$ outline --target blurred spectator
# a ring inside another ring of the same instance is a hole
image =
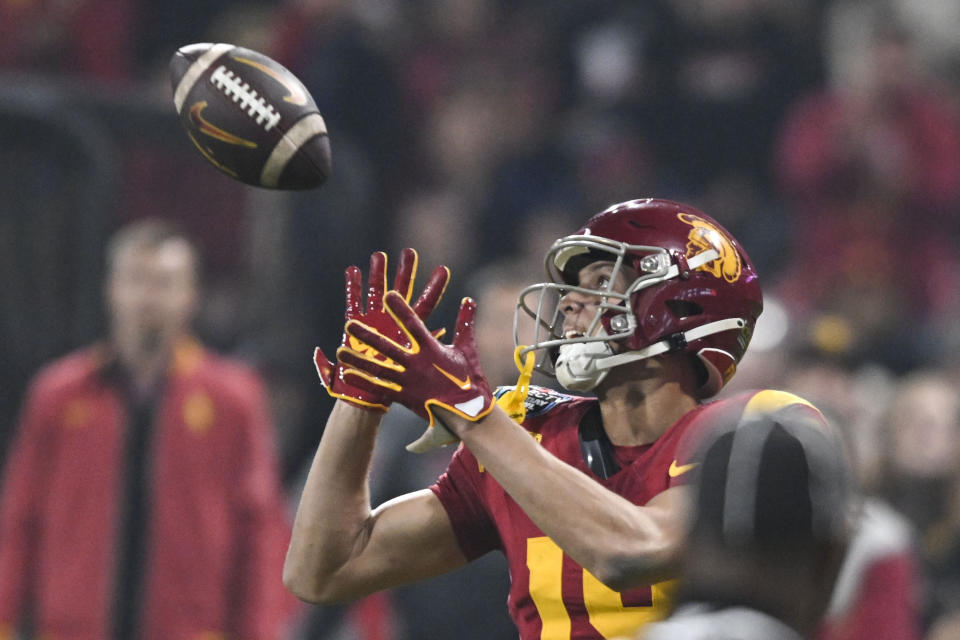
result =
[[[477,258],[475,241],[479,231],[476,211],[457,190],[440,188],[417,191],[411,191],[409,197],[397,204],[397,216],[392,225],[393,235],[391,239],[393,246],[399,248],[417,245],[423,263],[447,265],[453,274],[462,274],[467,267],[472,267]]]
[[[106,84],[136,84],[161,69],[165,71],[169,58],[178,47],[201,40],[214,18],[231,3],[220,0],[168,0],[162,3],[143,0],[3,0],[0,4],[0,68],[101,81]]]
[[[297,604],[283,589],[280,577],[289,525],[276,463],[271,420],[262,382],[252,370],[210,352],[189,335],[199,295],[198,256],[189,240],[170,225],[150,218],[120,230],[108,246],[106,292],[110,329],[107,339],[50,364],[37,376],[29,390],[15,444],[6,465],[0,500],[0,628],[12,633],[25,623],[40,637],[146,639],[208,637],[282,638]]]
[[[409,169],[415,164],[397,159],[409,155],[414,144],[408,122],[409,115],[400,97],[395,61],[396,51],[383,45],[392,44],[387,33],[375,31],[364,17],[360,4],[335,0],[289,0],[277,6],[272,27],[272,39],[265,51],[294,72],[310,91],[326,121],[335,150],[339,139],[345,139],[363,154],[374,179],[369,188],[375,206],[386,206],[410,178]],[[338,173],[338,163],[335,159],[333,177]]]
[[[656,127],[651,131],[659,154],[681,178],[682,188],[691,194],[701,191],[720,172],[743,172],[747,179],[768,185],[768,163],[776,130],[784,108],[802,92],[820,80],[820,56],[811,29],[816,26],[814,3],[794,2],[793,12],[783,12],[770,0],[664,0],[661,26],[650,33],[646,54],[658,81],[649,91],[657,107]]]
[[[851,454],[850,460],[866,496],[856,512],[851,540],[818,639],[823,640],[917,640],[921,637],[922,577],[919,551],[913,528],[905,516],[876,494],[877,483],[882,476],[879,425],[893,384],[883,372],[869,368],[850,370],[837,361],[811,353],[796,355],[784,384],[785,388],[814,402],[840,431]]]
[[[3,0],[0,4],[0,67],[25,71],[79,75],[114,82],[131,80],[135,65],[134,52],[139,3],[132,0],[84,0],[76,2]]]
[[[960,31],[960,3],[947,1],[917,2],[910,0],[892,0],[899,19],[910,28],[924,62],[939,76],[944,78],[950,85],[955,96],[960,97],[960,42],[955,35]]]
[[[954,612],[951,614],[945,615],[936,621],[929,634],[925,636],[925,640],[953,640],[960,637],[960,613]]]
[[[924,626],[928,627],[943,615],[960,611],[960,494],[960,474],[957,462],[960,457],[960,393],[953,382],[940,371],[924,370],[911,374],[900,383],[891,402],[886,423],[887,463],[880,487],[887,499],[907,516],[918,533],[924,572],[926,576]]]
[[[630,118],[603,111],[588,110],[574,110],[566,116],[561,124],[560,140],[569,162],[573,165],[567,178],[571,182],[555,195],[566,195],[564,204],[568,208],[601,210],[612,203],[624,201],[635,195],[660,192],[661,171],[665,170],[641,132],[642,128]]]
[[[892,502],[898,505],[922,531],[936,531],[929,529],[947,515],[944,508],[948,505],[960,455],[960,394],[944,374],[932,370],[914,372],[900,383],[891,401],[886,421],[887,465],[881,486]]]
[[[809,346],[801,347],[795,345],[791,353],[789,369],[783,373],[782,387],[811,400],[837,425],[849,446],[857,478],[865,491],[873,495],[880,493],[880,483],[885,473],[884,426],[890,400],[897,387],[897,380],[880,366],[852,366],[843,359]]]
[[[832,73],[832,86],[802,98],[790,108],[782,125],[776,155],[780,183],[791,214],[791,261],[783,275],[783,293],[799,314],[827,311],[852,328],[850,348],[857,357],[877,359],[901,372],[915,366],[924,354],[915,348],[925,321],[958,306],[957,212],[960,208],[960,118],[945,89],[919,64],[910,34],[882,10],[884,3],[835,2],[831,8],[826,41]],[[896,258],[907,251],[913,258],[908,265]]]
[[[577,179],[577,161],[563,135],[563,66],[559,46],[532,21],[544,17],[528,11],[518,13],[506,29],[501,46],[515,52],[515,56],[501,59],[497,65],[502,71],[499,86],[492,87],[496,101],[495,127],[485,133],[496,140],[498,156],[490,174],[483,205],[484,225],[488,228],[504,229],[521,225],[529,217],[549,208],[564,208],[578,211],[583,210],[582,191]],[[488,238],[485,256],[504,257],[515,254],[521,247],[511,245],[501,237]],[[611,149],[611,163],[597,170],[616,169],[616,162],[624,156]],[[523,53],[530,42],[538,44],[538,52],[532,55]],[[601,208],[618,200],[612,198],[599,204]],[[622,193],[636,194],[637,184],[633,188]],[[585,132],[571,132],[571,138]],[[540,254],[543,248],[537,247],[536,255]]]
[[[917,640],[921,637],[922,575],[912,528],[903,516],[881,500],[872,497],[866,499],[859,510],[851,542],[836,582],[831,600],[818,639],[823,640]]]

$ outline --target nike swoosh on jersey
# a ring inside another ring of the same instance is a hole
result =
[[[668,470],[668,475],[671,477],[677,477],[691,470],[696,467],[700,463],[691,463],[683,465],[677,465],[677,461],[673,460]]]

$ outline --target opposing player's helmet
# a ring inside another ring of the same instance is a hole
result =
[[[533,285],[522,292],[515,317],[515,341],[541,353],[536,368],[557,377],[568,388],[585,391],[595,387],[612,367],[669,352],[686,352],[697,356],[707,370],[700,390],[702,398],[712,396],[730,379],[746,349],[762,307],[762,297],[756,273],[747,253],[723,227],[709,216],[688,205],[659,199],[640,199],[617,204],[592,217],[580,231],[555,241],[545,259],[550,282]],[[571,290],[599,298],[598,311],[585,335],[564,337],[558,299]],[[578,287],[578,270],[599,259],[613,263],[613,272],[602,290]],[[533,341],[525,341],[519,330],[523,312],[536,319]],[[628,289],[622,293],[613,290],[618,274],[627,274]],[[608,343],[617,342],[623,348],[615,354]]]

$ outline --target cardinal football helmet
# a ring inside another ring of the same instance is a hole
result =
[[[592,217],[578,232],[555,241],[545,260],[550,282],[529,286],[519,298],[514,324],[515,343],[538,353],[537,369],[556,377],[568,389],[584,391],[594,388],[612,367],[666,353],[687,352],[697,357],[706,369],[700,390],[702,398],[715,395],[731,377],[746,349],[763,303],[756,272],[746,252],[718,222],[689,205],[658,199],[642,199],[619,203]],[[564,335],[560,299],[571,291],[595,299],[597,311],[588,330],[578,335]],[[613,266],[609,278],[597,288],[581,287],[578,275],[581,268],[596,261],[607,261]],[[519,334],[524,313],[535,319],[533,340]],[[628,283],[622,293],[613,287],[617,281]],[[611,343],[620,345],[615,353]]]

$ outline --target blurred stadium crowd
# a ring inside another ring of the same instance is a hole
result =
[[[960,5],[952,0],[677,0],[552,2],[545,0],[298,0],[238,3],[225,0],[0,0],[0,321],[3,331],[0,392],[0,456],[13,431],[26,379],[45,361],[96,336],[104,323],[99,301],[104,240],[122,222],[148,215],[174,218],[195,234],[204,252],[207,295],[197,331],[214,346],[257,364],[270,384],[285,478],[293,497],[331,402],[314,378],[309,359],[314,344],[333,350],[342,327],[342,269],[379,249],[418,248],[425,268],[448,263],[454,278],[440,312],[448,326],[461,295],[479,297],[482,317],[493,318],[503,363],[485,365],[496,383],[511,384],[509,316],[517,285],[542,279],[541,257],[554,238],[610,203],[650,195],[693,203],[722,222],[746,247],[760,272],[767,305],[731,393],[751,386],[782,387],[811,399],[849,433],[864,485],[891,513],[871,552],[903,551],[916,563],[903,570],[908,591],[890,599],[914,607],[917,638],[960,638],[960,224]],[[235,184],[205,165],[182,134],[171,104],[166,64],[176,47],[199,41],[226,41],[265,52],[293,70],[311,90],[331,132],[335,172],[323,189],[308,193],[267,192]],[[406,590],[364,606],[393,611],[385,627],[344,611],[312,611],[303,629],[340,628],[344,638],[419,638],[417,626],[440,616],[427,591]],[[430,481],[444,461],[384,453],[394,484],[376,488],[384,498]],[[490,601],[504,610],[505,577]],[[833,637],[860,638],[852,622]],[[457,575],[435,589],[456,593]]]

